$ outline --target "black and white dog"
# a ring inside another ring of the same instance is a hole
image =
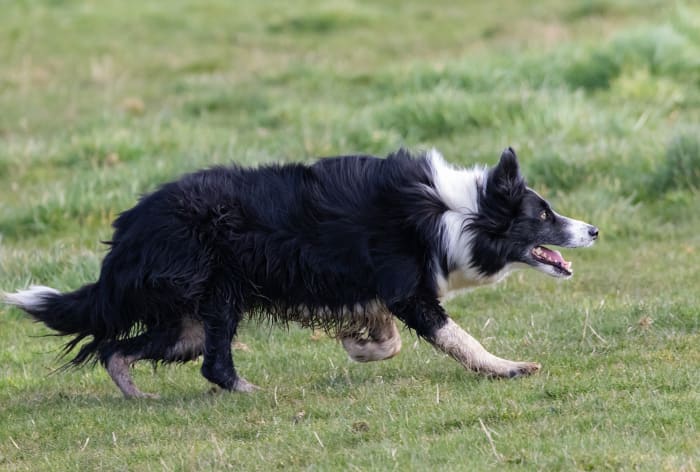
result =
[[[324,158],[312,165],[275,165],[256,168],[218,167],[190,174],[142,198],[136,206],[120,215],[113,224],[115,231],[97,281],[67,294],[41,285],[3,296],[6,302],[17,306],[62,335],[74,335],[65,352],[80,346],[72,364],[99,359],[126,397],[148,397],[133,384],[128,367],[136,361],[185,362],[203,355],[202,376],[224,389],[246,393],[257,388],[235,372],[230,347],[238,325],[245,315],[324,328],[339,338],[352,359],[364,362],[390,358],[399,352],[401,344],[395,318],[469,369],[491,376],[511,377],[533,373],[540,368],[538,363],[509,361],[492,355],[448,316],[438,300],[452,285],[479,285],[497,282],[518,266],[530,266],[554,277],[571,277],[571,264],[544,244],[571,248],[589,246],[599,237],[597,228],[556,214],[545,200],[525,185],[514,150],[507,148],[496,167],[463,169],[451,166],[434,150],[415,157],[402,149],[384,159],[366,156]]]

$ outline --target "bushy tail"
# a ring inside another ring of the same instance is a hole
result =
[[[95,284],[88,284],[73,292],[62,294],[53,288],[42,286],[31,286],[26,290],[22,290],[15,293],[2,293],[2,298],[5,303],[16,306],[29,314],[37,321],[41,322],[61,335],[76,335],[73,339],[66,344],[64,354],[68,353],[84,338],[92,335],[94,340],[82,346],[80,351],[71,362],[75,364],[83,363],[94,355],[104,334],[104,327],[94,325],[99,323],[99,317],[94,316],[95,305],[94,300]]]

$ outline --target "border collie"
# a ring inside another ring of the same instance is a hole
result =
[[[243,316],[323,328],[340,340],[352,359],[363,362],[392,358],[402,348],[395,318],[469,370],[495,377],[516,377],[538,371],[538,363],[509,361],[491,354],[449,317],[439,300],[450,287],[495,283],[519,266],[529,266],[554,277],[567,278],[572,275],[571,263],[544,244],[570,248],[589,246],[599,237],[597,227],[556,214],[547,202],[525,184],[514,150],[508,147],[495,167],[462,169],[449,165],[435,149],[415,157],[402,149],[383,159],[367,156],[326,157],[313,164],[270,165],[257,168],[217,167],[189,174],[141,198],[136,206],[118,216],[98,280],[66,294],[41,285],[4,296],[5,302],[17,306],[59,334],[74,336],[65,346],[65,353],[80,347],[71,364],[99,360],[126,397],[155,396],[140,391],[131,380],[129,368],[135,361],[184,362],[203,356],[201,372],[206,379],[227,390],[247,393],[258,388],[235,372],[231,344]]]

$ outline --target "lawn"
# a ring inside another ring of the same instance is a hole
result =
[[[15,310],[0,306],[0,469],[5,470],[522,470],[697,470],[700,466],[700,141],[700,10],[695,3],[655,0],[431,1],[230,2],[225,0],[156,2],[0,1],[0,288],[10,291],[38,282],[65,291],[96,279],[115,215],[134,204],[139,195],[185,172],[215,164],[310,161],[319,156],[353,153],[385,155],[401,145],[416,150],[436,147],[455,165],[494,164],[504,146],[515,146],[529,182],[562,213],[597,224],[602,238],[593,248],[563,251],[577,273],[572,280],[560,282],[535,272],[518,272],[500,285],[463,294],[445,303],[451,315],[493,352],[503,357],[542,362],[542,372],[529,378],[497,382],[474,376],[405,330],[403,353],[388,362],[352,364],[337,341],[306,330],[245,323],[235,355],[240,373],[263,389],[253,395],[218,393],[199,374],[199,364],[134,368],[135,381],[143,390],[160,393],[160,400],[125,400],[101,367],[57,372],[62,341]]]

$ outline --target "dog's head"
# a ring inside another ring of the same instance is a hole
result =
[[[586,223],[557,214],[543,198],[527,186],[521,172],[515,151],[510,147],[503,152],[497,165],[487,171],[484,187],[479,195],[479,209],[467,226],[467,230],[475,232],[472,241],[473,263],[478,270],[488,274],[496,273],[513,264],[524,263],[551,276],[567,278],[572,275],[571,263],[565,260],[559,252],[544,246],[549,245],[570,248],[591,246],[598,237],[598,229]]]

